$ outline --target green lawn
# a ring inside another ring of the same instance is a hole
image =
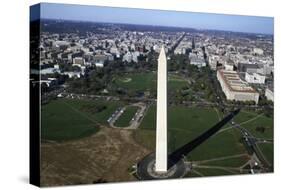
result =
[[[195,171],[200,172],[200,174],[202,174],[204,176],[220,176],[224,175],[222,176],[228,175],[241,174],[237,171],[231,171],[233,170],[229,171],[220,169],[208,168],[194,168]]]
[[[187,177],[191,177],[189,178],[196,177],[201,177],[201,175],[200,175],[193,170],[189,171],[191,172],[186,172],[188,173],[184,176]]]
[[[114,125],[118,127],[128,127],[131,120],[134,116],[138,109],[138,107],[134,106],[130,106],[126,107],[126,108],[124,112],[118,119],[115,123]]]
[[[138,91],[147,91],[156,92],[157,82],[157,77],[156,73],[150,72],[148,73],[143,73],[125,74],[124,76],[115,78],[115,84],[119,87],[121,87],[129,90]],[[172,74],[168,76],[168,89],[170,90],[174,90],[179,89],[187,84],[187,81],[178,75]]]
[[[273,165],[274,159],[274,147],[272,143],[265,143],[261,144],[258,144],[258,146],[261,151],[265,157],[268,162],[272,164],[270,165]]]
[[[214,166],[238,168],[247,162],[250,158],[244,146],[241,142],[242,137],[240,131],[234,128],[230,128],[218,133],[213,136],[191,152],[186,157],[187,160],[195,162],[205,161],[199,165]],[[218,117],[223,115],[220,113],[216,113],[214,109],[196,108],[197,107],[188,108],[181,106],[173,106],[168,108],[168,147],[169,153],[182,145],[190,141],[203,132],[211,127],[219,121]],[[269,139],[273,139],[273,119],[254,112],[247,112],[243,110],[233,119],[238,123],[250,131],[255,137]],[[141,124],[140,129],[136,131],[135,138],[137,141],[153,151],[155,148],[156,106],[151,106],[147,112]],[[257,144],[268,161],[273,164],[273,144]],[[211,169],[201,168],[197,170],[200,170],[204,176],[223,175],[233,174],[233,172],[218,169]],[[260,132],[256,127],[264,127],[264,132]],[[231,126],[228,124],[221,129],[225,129]],[[194,174],[186,176],[195,176],[198,174]],[[239,174],[239,171],[233,171],[238,174]],[[247,174],[247,171],[242,172]]]
[[[215,166],[232,167],[239,167],[246,163],[246,161],[250,158],[246,155],[240,155],[242,156],[237,155],[237,157],[232,157],[234,158],[229,157],[225,157],[223,156],[217,159],[221,159],[219,160],[213,160],[207,161],[201,164],[204,165],[211,166]]]
[[[170,74],[168,77],[168,90],[179,90],[183,87],[187,86],[187,82],[188,84],[187,80],[186,80],[180,76],[174,74]]]
[[[214,109],[210,109],[193,107],[189,108],[182,106],[173,106],[168,108],[168,150],[170,152],[189,142],[203,132],[210,128],[218,122],[219,118],[216,111]],[[231,129],[224,132],[216,134],[202,144],[187,155],[187,159],[191,161],[200,161],[225,157],[226,156],[231,156],[243,154],[247,154],[247,153],[244,147],[240,142],[241,136],[239,132],[233,129]],[[151,150],[155,150],[155,138],[156,116],[156,107],[152,105],[147,112],[141,124],[140,129],[136,131],[135,138],[136,140]],[[236,167],[243,165],[248,159],[246,155],[235,158],[223,159],[211,162],[203,163],[206,165],[212,165]],[[215,174],[225,173],[232,174],[228,172],[217,170]],[[208,173],[207,169],[204,169],[206,174]],[[223,114],[219,113],[220,117]],[[211,171],[209,175],[212,175]],[[229,125],[224,126],[228,127]]]
[[[156,90],[156,76],[154,73],[150,72],[148,73],[142,73],[126,74],[121,77],[117,77],[115,80],[116,85],[123,88],[136,91],[149,91]],[[131,80],[128,80],[129,79]]]
[[[254,112],[248,112],[242,111],[233,119],[242,126],[249,130],[250,133],[256,137],[270,139],[274,138],[273,137],[273,118],[266,117],[266,116],[262,114],[258,114]],[[263,132],[258,131],[257,128],[258,127],[264,127],[265,131]]]
[[[41,134],[42,139],[49,140],[54,140],[59,141],[76,139],[88,136],[98,131],[98,126],[106,124],[106,121],[110,116],[122,103],[118,102],[93,101],[85,100],[75,100],[61,99],[59,100],[54,100],[50,102],[46,105],[42,106],[42,117]],[[104,106],[103,109],[97,112],[91,111],[98,106]]]
[[[254,137],[265,139],[273,139],[273,118],[268,117],[262,114],[254,113],[256,112],[251,112],[241,111],[238,115],[234,120],[249,131]],[[258,144],[258,146],[270,164],[273,165],[273,144]],[[259,127],[263,127],[264,131],[262,132],[256,129]]]
[[[170,152],[176,148],[177,148],[196,137],[196,136],[200,134],[206,129],[210,127],[218,122],[218,117],[215,111],[211,109],[192,108],[188,108],[181,106],[174,106],[168,108],[168,137],[170,144]],[[141,129],[149,129],[155,131],[156,125],[156,106],[150,107],[143,120],[140,126]]]
[[[246,154],[246,151],[243,145],[240,141],[241,136],[240,135],[236,135],[234,130],[232,129],[231,129],[223,133],[219,133],[213,136],[202,144],[188,155],[188,158],[192,160],[204,160],[209,159],[218,158],[226,156],[231,156],[241,154]],[[245,158],[244,157],[240,157],[241,162],[246,162]],[[225,160],[220,160],[222,161],[218,161],[223,165],[224,165]]]

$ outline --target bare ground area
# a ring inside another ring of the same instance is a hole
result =
[[[151,151],[138,144],[134,141],[132,134],[135,131],[102,127],[99,132],[89,137],[78,140],[59,143],[54,142],[42,143],[41,146],[41,186],[57,186],[62,185],[85,184],[95,183],[99,181],[108,182],[133,181],[136,180],[129,172],[129,168],[140,160]]]

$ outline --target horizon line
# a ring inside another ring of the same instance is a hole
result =
[[[56,20],[67,21],[84,22],[97,23],[114,24],[118,24],[133,25],[146,26],[159,27],[176,28],[187,29],[191,29],[199,31],[213,31],[224,32],[239,33],[244,34],[261,35],[274,36],[274,32],[272,33],[251,32],[238,31],[232,30],[212,29],[213,28],[201,28],[182,26],[173,26],[169,25],[147,24],[140,24],[121,22],[105,22],[101,21],[85,20],[71,19],[53,18],[48,18],[44,17],[46,18],[42,18],[31,20],[29,21],[31,22],[39,20]]]
[[[185,28],[192,28],[210,30],[225,31],[260,34],[269,34],[274,35],[274,17],[266,16],[243,15],[215,13],[187,11],[152,9],[121,7],[93,5],[58,3],[37,3],[39,4],[32,5],[31,8],[36,7],[38,8],[37,18],[51,19],[92,22],[119,23],[141,25],[161,26]],[[32,14],[31,10],[31,20],[35,19]]]

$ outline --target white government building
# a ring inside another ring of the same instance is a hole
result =
[[[246,72],[245,76],[245,80],[249,83],[260,84],[264,84],[265,82],[265,76],[258,73],[250,73]]]
[[[259,93],[254,90],[247,82],[241,80],[237,72],[236,71],[232,71],[218,70],[217,73],[217,78],[227,99],[228,100],[247,101],[254,101],[257,105],[259,98]]]

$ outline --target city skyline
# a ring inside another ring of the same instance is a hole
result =
[[[161,26],[180,27],[201,29],[218,30],[249,33],[268,34],[274,34],[274,29],[273,25],[274,19],[271,17],[249,16],[231,15],[208,13],[199,13],[191,12],[173,11],[155,10],[147,9],[125,8],[109,7],[65,4],[45,3],[41,3],[41,9],[40,18],[47,19],[56,19],[80,21],[102,22],[132,24]],[[31,20],[36,20],[38,16],[30,14]],[[72,14],[74,13],[80,13],[78,14]]]
[[[31,131],[38,134],[31,135],[36,141],[39,154],[35,155],[39,161],[36,166],[38,179],[32,179],[36,185],[45,186],[88,184],[165,179],[186,178],[231,175],[270,173],[274,172],[274,79],[275,75],[274,50],[274,35],[231,32],[223,30],[217,31],[209,29],[197,30],[193,27],[181,27],[174,28],[167,26],[170,22],[179,23],[191,18],[202,18],[193,22],[200,23],[217,18],[229,20],[230,25],[242,26],[252,18],[256,21],[251,25],[263,27],[259,17],[243,17],[245,22],[240,22],[237,16],[231,21],[229,16],[207,14],[175,12],[168,11],[163,15],[151,10],[110,8],[90,6],[80,6],[76,9],[62,8],[55,4],[38,4],[31,7],[31,15],[41,19],[30,23],[30,78],[32,118]],[[166,24],[159,27],[152,24],[158,20]],[[90,15],[100,15],[87,22]],[[139,17],[145,18],[138,22],[131,23]],[[85,8],[90,8],[94,14],[90,14]],[[48,15],[52,15],[52,19],[45,19]]]

